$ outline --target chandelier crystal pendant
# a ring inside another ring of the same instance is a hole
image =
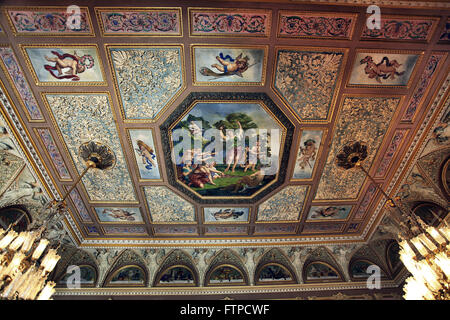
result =
[[[45,238],[45,231],[49,223],[56,216],[62,219],[66,210],[65,200],[70,193],[91,167],[100,170],[106,170],[111,168],[115,165],[116,159],[114,154],[106,145],[91,141],[80,146],[79,155],[87,166],[72,186],[59,201],[52,200],[45,204],[39,215],[47,217],[44,224],[38,227],[31,226],[31,230],[18,233],[13,230],[19,221],[23,218],[24,214],[6,229],[0,228],[0,300],[49,300],[54,292],[55,282],[47,281],[48,276],[54,269],[60,258],[57,252],[61,243],[56,243],[56,247]]]
[[[408,209],[403,208],[400,197],[392,199],[378,184],[361,164],[368,156],[367,147],[363,142],[353,141],[346,144],[336,156],[336,165],[345,170],[356,168],[360,169],[373,183],[386,199],[386,207],[391,212],[399,230],[400,259],[412,276],[406,279],[404,289],[406,300],[450,300],[450,229],[447,223],[437,216],[440,226],[436,228],[425,224],[420,218]]]

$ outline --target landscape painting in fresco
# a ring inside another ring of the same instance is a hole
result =
[[[178,181],[186,185],[202,196],[228,197],[239,196],[250,196],[275,180],[278,169],[279,156],[281,151],[281,136],[282,128],[265,110],[262,105],[255,103],[198,103],[174,126],[172,133],[180,129],[191,137],[191,149],[184,150],[177,144],[182,143],[182,139],[174,139],[173,144],[174,150],[179,150],[175,156],[181,161],[175,164]],[[205,139],[204,135],[205,131],[212,128],[216,129],[223,142],[223,149],[215,154],[214,141]],[[280,143],[271,143],[275,137],[270,137],[273,128],[279,134]],[[267,130],[268,139],[261,139],[259,128]],[[248,129],[254,129],[252,136],[246,134]],[[250,143],[250,139],[257,137],[256,143]],[[202,157],[202,161],[196,161],[200,156]],[[269,147],[276,144],[275,148]],[[255,156],[253,161],[251,155]]]

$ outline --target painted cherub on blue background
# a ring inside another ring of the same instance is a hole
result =
[[[200,73],[205,76],[209,76],[218,77],[236,75],[243,77],[242,73],[246,71],[249,67],[249,60],[250,60],[248,56],[242,57],[244,55],[241,53],[234,59],[229,55],[224,56],[222,52],[216,58],[220,64],[215,63],[210,66],[223,73],[218,73],[206,67],[202,67],[200,70]]]
[[[137,147],[136,150],[141,157],[144,165],[147,170],[152,170],[156,165],[155,161],[154,161],[156,156],[153,149],[151,148],[141,140],[137,140],[138,149]]]

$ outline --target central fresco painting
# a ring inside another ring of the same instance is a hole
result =
[[[193,101],[184,110],[169,127],[169,131],[172,160],[171,167],[174,171],[174,177],[177,184],[189,189],[200,198],[214,198],[218,199],[235,198],[249,198],[260,192],[275,182],[279,174],[281,158],[287,131],[286,127],[275,116],[276,109],[272,110],[261,100],[234,99],[237,97],[227,93],[222,95],[223,100]]]

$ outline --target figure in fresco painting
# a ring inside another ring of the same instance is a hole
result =
[[[209,76],[218,77],[236,75],[243,77],[242,73],[246,71],[249,67],[249,56],[242,57],[242,53],[240,54],[234,59],[229,55],[224,56],[222,52],[216,58],[220,64],[216,63],[210,66],[223,73],[218,73],[206,67],[202,67],[200,70],[200,73],[205,76]]]
[[[376,82],[382,83],[381,79],[385,80],[390,78],[391,80],[395,79],[395,75],[400,76],[404,74],[404,72],[397,72],[397,68],[398,68],[403,64],[400,64],[395,60],[390,61],[386,56],[382,58],[381,62],[377,63],[374,62],[372,56],[367,56],[359,62],[362,64],[366,64],[365,71],[369,78],[371,79],[375,78]]]
[[[311,218],[315,218],[319,216],[326,217],[330,217],[335,216],[340,211],[344,211],[347,209],[340,207],[341,208],[332,206],[324,209],[314,210],[315,214],[311,215]]]
[[[448,124],[450,121],[450,111],[449,110],[444,116],[433,131],[432,135],[434,139],[437,144],[443,144],[447,142],[450,136],[450,127]]]
[[[236,219],[243,215],[244,213],[244,211],[236,211],[233,209],[229,209],[226,209],[225,210],[221,209],[213,214],[217,221],[218,220],[230,219],[231,218]]]
[[[137,147],[136,150],[141,157],[142,157],[142,161],[145,166],[146,169],[150,170],[154,167],[156,167],[155,158],[156,156],[153,149],[146,144],[141,140],[137,140],[138,149]]]
[[[136,219],[132,216],[136,213],[131,213],[125,210],[119,209],[104,209],[102,213],[105,214],[107,214],[112,217],[116,219],[124,220],[129,221],[133,221]]]
[[[73,81],[78,81],[81,79],[76,75],[82,73],[87,69],[91,69],[94,65],[94,58],[90,55],[84,55],[81,57],[77,55],[76,50],[73,55],[68,53],[61,54],[56,51],[51,51],[52,54],[57,57],[51,57],[45,56],[45,59],[50,62],[55,62],[55,66],[44,65],[44,67],[51,75],[57,79],[70,79]],[[70,69],[63,74],[63,69],[68,69],[66,68]],[[57,74],[53,73],[57,70]]]
[[[304,142],[304,147],[300,146],[300,150],[298,160],[299,167],[303,170],[306,166],[308,164],[311,169],[312,167],[309,161],[311,160],[315,160],[316,153],[317,149],[316,145],[316,141],[312,139],[309,139]]]
[[[233,163],[232,172],[235,172],[236,167],[239,162],[245,162],[240,160],[245,154],[242,148],[241,142],[244,136],[243,137],[244,132],[241,124],[238,119],[236,121],[239,127],[237,134],[234,134],[233,131],[229,130],[226,131],[226,135],[223,134],[224,127],[221,126],[219,131],[222,137],[226,142],[226,146],[228,147],[226,155],[226,161],[227,167],[224,172],[228,172]],[[228,142],[233,140],[233,147],[231,147],[231,143]]]
[[[264,173],[264,169],[261,168],[261,169],[252,174],[248,176],[245,176],[238,181],[234,186],[233,192],[236,193],[239,191],[242,192],[249,187],[252,188],[259,186],[264,179],[265,175]]]

